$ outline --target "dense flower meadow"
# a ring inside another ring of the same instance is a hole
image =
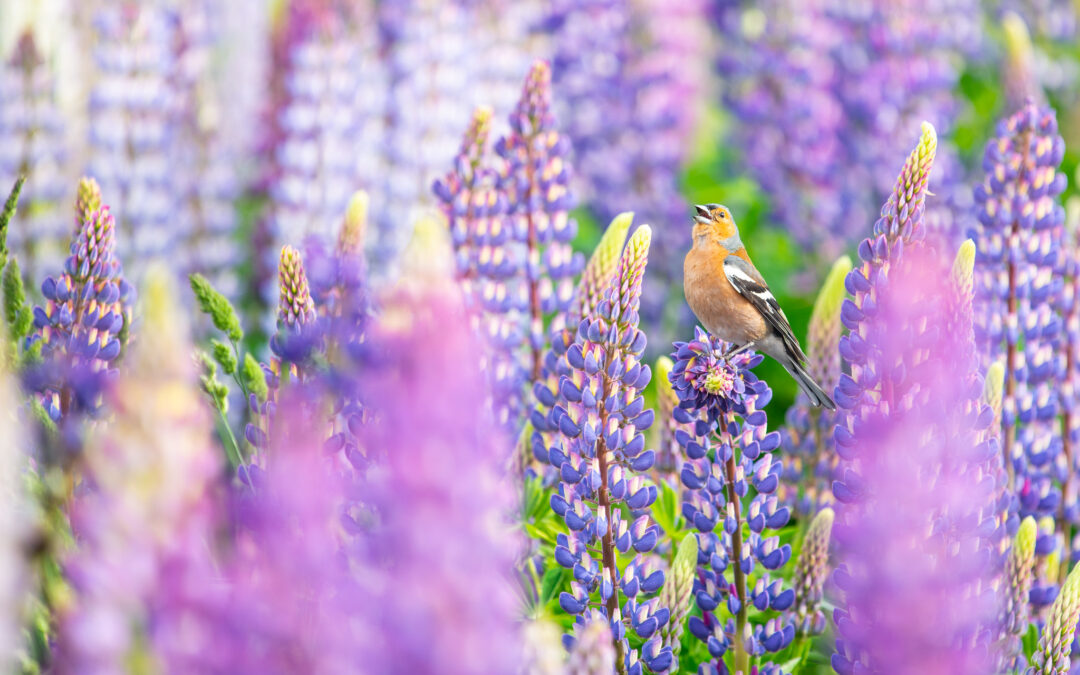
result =
[[[1080,672],[1080,123],[1080,4],[1064,0],[4,0],[0,19],[0,670],[23,673],[418,673],[542,675],[1057,674]],[[805,373],[835,400],[835,410],[817,406],[771,357],[706,331],[684,301],[683,259],[693,242],[695,204],[722,204],[739,222],[744,243],[809,357]]]

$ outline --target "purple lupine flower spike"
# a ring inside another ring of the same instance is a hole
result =
[[[1067,675],[1070,671],[1071,661],[1070,654],[1077,625],[1080,615],[1080,566],[1076,566],[1069,574],[1062,586],[1061,591],[1051,606],[1038,648],[1032,659],[1032,665],[1025,671],[1027,675]]]
[[[689,631],[706,645],[712,662],[709,667],[721,672],[748,672],[760,654],[779,652],[792,642],[796,630],[780,613],[790,608],[795,598],[794,589],[784,589],[781,578],[769,576],[788,562],[792,548],[767,532],[786,526],[791,509],[781,505],[776,494],[783,463],[773,455],[780,445],[779,432],[768,432],[764,407],[771,398],[771,389],[751,371],[764,357],[746,352],[727,358],[723,353],[727,345],[697,327],[693,341],[676,343],[669,380],[680,401],[672,415],[686,429],[675,432],[686,458],[680,473],[684,491],[683,515],[698,532],[698,573],[693,590],[702,615],[689,618]],[[752,584],[750,576],[759,565],[765,569]],[[752,612],[766,621],[752,623],[748,620]]]
[[[89,98],[89,155],[87,171],[100,182],[114,209],[121,235],[118,239],[120,258],[130,258],[137,279],[146,260],[153,257],[165,257],[173,248],[181,235],[173,221],[176,205],[171,168],[175,146],[175,91],[170,85],[176,69],[176,55],[172,48],[176,27],[165,7],[122,1],[93,9],[93,23],[95,30],[93,51],[101,76],[95,79]]]
[[[566,403],[553,405],[549,420],[557,430],[543,456],[559,471],[560,484],[551,498],[551,507],[565,522],[569,531],[558,535],[555,556],[559,564],[576,572],[571,591],[560,594],[560,607],[583,623],[590,604],[598,601],[603,619],[610,625],[616,655],[615,668],[621,675],[639,675],[643,665],[656,673],[669,668],[673,657],[670,647],[663,647],[657,630],[669,621],[669,609],[658,605],[655,594],[663,585],[665,575],[642,556],[654,548],[660,532],[646,511],[659,495],[656,486],[646,484],[644,476],[655,460],[655,452],[646,449],[642,432],[653,423],[654,411],[645,409],[641,392],[651,379],[651,369],[640,361],[647,339],[638,326],[641,288],[652,230],[641,225],[626,247],[597,311],[580,321],[575,340],[566,353],[568,372],[560,377],[559,389]],[[626,633],[629,628],[645,641],[640,654],[630,648]],[[616,562],[616,551],[629,556],[632,548],[635,556],[622,570]],[[594,558],[589,549],[598,545],[602,553],[601,561]],[[619,506],[625,504],[634,520],[628,522]]]
[[[278,321],[281,326],[288,329],[297,330],[315,321],[315,306],[311,296],[300,253],[293,247],[287,245],[282,248],[279,266],[279,294]]]
[[[505,163],[500,185],[509,199],[512,235],[524,252],[522,273],[525,298],[521,300],[527,312],[527,340],[531,357],[529,365],[532,380],[539,380],[542,373],[544,346],[547,335],[544,318],[548,314],[565,312],[573,299],[573,278],[583,267],[582,255],[573,253],[570,243],[577,232],[577,223],[568,215],[573,203],[569,187],[571,169],[567,161],[568,141],[557,131],[551,104],[551,68],[546,62],[540,61],[534,64],[527,77],[519,102],[510,116],[510,133],[497,143],[496,150]]]
[[[28,349],[40,344],[44,362],[28,375],[31,388],[40,393],[42,404],[53,420],[58,420],[76,410],[91,412],[97,408],[102,381],[121,352],[126,328],[130,326],[135,293],[124,278],[121,266],[115,255],[115,223],[108,206],[101,205],[100,193],[92,180],[84,179],[79,186],[77,207],[83,219],[70,244],[70,254],[59,277],[47,277],[40,287],[47,305],[34,308],[34,332],[27,340]]]
[[[1062,406],[1059,396],[1066,373],[1068,352],[1062,345],[1063,322],[1061,312],[1068,313],[1063,271],[1064,210],[1057,199],[1067,185],[1065,177],[1058,169],[1066,150],[1053,111],[1030,102],[998,125],[997,137],[987,144],[983,165],[988,175],[975,191],[979,221],[972,234],[978,248],[975,310],[976,340],[984,363],[1004,359],[1002,452],[1011,492],[1016,496],[1018,516],[1053,517],[1061,533],[1080,518],[1075,489],[1068,488],[1077,470],[1075,466],[1058,469],[1060,458],[1071,457],[1072,436],[1062,435],[1057,419]],[[1038,582],[1031,595],[1034,606],[1043,607],[1054,598],[1054,585]],[[1052,536],[1042,535],[1035,548],[1043,556],[1056,547]]]
[[[488,142],[493,114],[490,108],[482,107],[475,111],[454,162],[454,169],[432,187],[441,203],[455,251],[456,277],[464,292],[478,330],[487,343],[489,356],[485,367],[492,381],[492,409],[496,419],[510,431],[517,431],[521,423],[525,370],[519,351],[524,336],[520,309],[514,301],[514,281],[523,271],[511,247],[514,243],[507,214],[508,204],[505,194],[498,189],[498,174],[489,167]]]
[[[20,207],[8,227],[8,247],[15,252],[27,278],[38,279],[62,261],[62,247],[70,233],[61,203],[68,189],[63,178],[67,154],[64,144],[64,121],[58,107],[55,75],[49,61],[39,50],[32,33],[28,30],[19,39],[9,57],[4,57],[0,70],[0,133],[5,139],[5,150],[0,157],[0,184],[10,185],[19,174],[27,178],[20,195]]]
[[[902,672],[985,672],[996,663],[996,656],[987,646],[997,631],[993,576],[1004,515],[996,488],[1001,466],[996,436],[988,432],[994,411],[983,403],[983,386],[973,345],[970,281],[974,258],[971,244],[963,246],[952,271],[933,250],[920,243],[925,235],[924,204],[937,140],[932,127],[925,125],[922,140],[908,158],[870,239],[858,247],[862,265],[848,273],[845,285],[854,298],[845,299],[840,316],[850,333],[840,339],[840,353],[851,369],[841,377],[835,393],[840,412],[834,438],[841,464],[833,489],[836,515],[833,530],[840,563],[832,579],[844,595],[833,614],[839,635],[832,665],[841,675],[886,667]]]

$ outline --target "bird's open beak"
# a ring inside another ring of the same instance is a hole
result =
[[[712,222],[712,217],[709,209],[701,205],[696,205],[695,207],[697,214],[694,218],[695,222],[702,224],[708,224]]]

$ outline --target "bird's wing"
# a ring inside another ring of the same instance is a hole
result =
[[[784,313],[762,277],[746,260],[735,255],[728,255],[724,261],[723,268],[726,278],[736,290],[752,304],[781,339],[791,356],[801,362],[806,362],[807,358],[801,348]]]

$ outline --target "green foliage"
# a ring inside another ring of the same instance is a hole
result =
[[[2,282],[3,302],[4,318],[7,325],[7,330],[12,340],[17,341],[29,334],[32,323],[32,311],[26,300],[25,289],[17,259],[11,258],[3,269]]]
[[[8,256],[8,250],[6,241],[9,223],[16,210],[20,194],[26,177],[21,174],[16,180],[6,200],[2,211],[0,211],[0,266],[4,265]]]
[[[201,275],[196,273],[189,276],[190,284],[202,312],[208,315],[212,320],[216,328],[224,332],[232,342],[239,342],[243,337],[243,332],[240,321],[235,309],[225,296],[215,290],[207,279]]]
[[[215,361],[220,364],[224,373],[231,375],[235,373],[238,365],[236,353],[230,346],[218,340],[212,340],[211,344]]]
[[[240,374],[240,380],[246,389],[250,392],[255,394],[259,402],[266,402],[269,393],[264,372],[258,363],[250,353],[245,353],[243,364]]]

